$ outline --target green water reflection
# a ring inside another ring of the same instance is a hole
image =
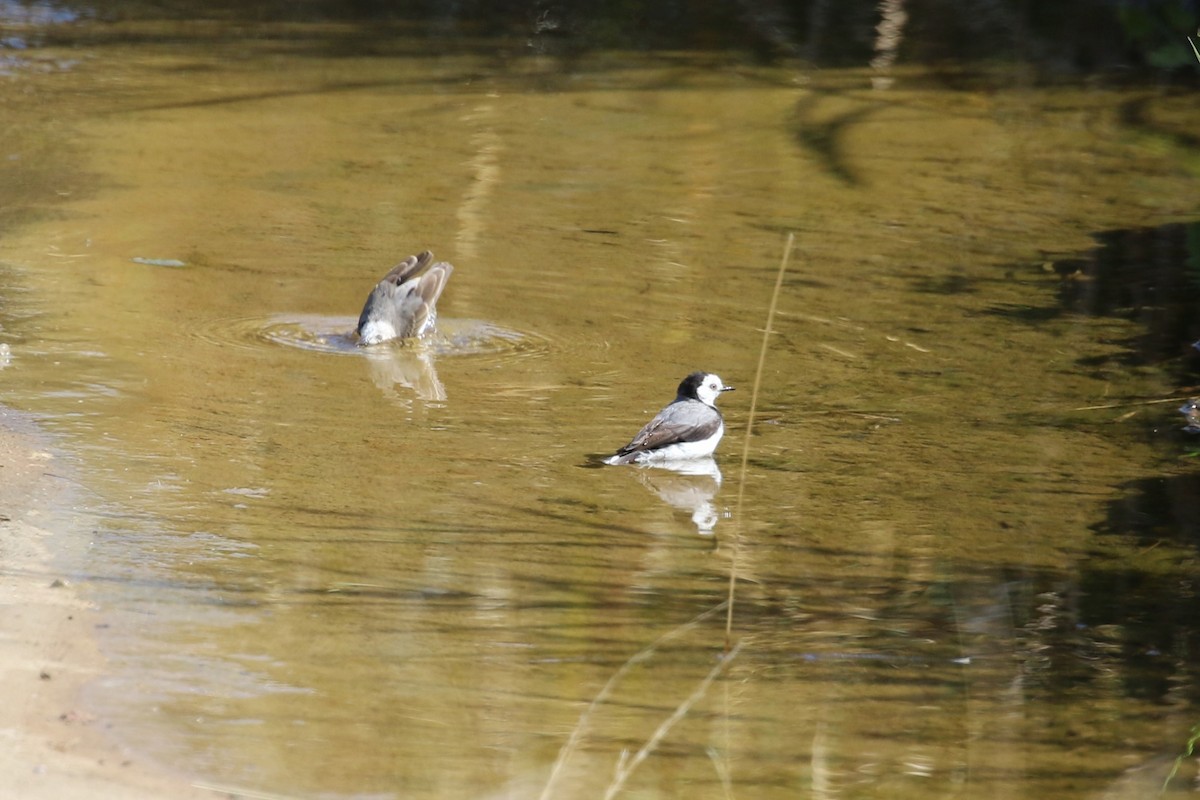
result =
[[[1162,536],[1149,543],[1111,523],[1131,486],[1158,479],[1170,407],[1136,403],[1173,392],[1168,376],[1127,363],[1138,319],[1061,312],[1062,262],[1090,251],[1093,233],[1191,220],[1197,195],[1195,95],[1071,86],[1034,88],[1001,71],[967,92],[900,70],[890,91],[872,91],[868,73],[759,67],[713,57],[592,54],[570,62],[428,53],[416,41],[387,56],[318,57],[270,38],[190,42],[185,28],[160,38],[144,35],[80,45],[69,69],[20,73],[3,88],[16,132],[4,151],[29,186],[1,242],[9,401],[35,411],[63,440],[91,492],[89,554],[70,567],[103,608],[113,672],[94,686],[90,700],[132,748],[210,782],[312,797],[604,796],[622,756],[651,745],[624,787],[632,796],[1097,796],[1133,766],[1168,764],[1197,720],[1193,614],[1153,626],[1194,599],[1195,542]],[[741,500],[739,466],[750,392],[727,396],[720,476],[585,468],[585,455],[619,446],[691,369],[710,369],[748,390],[785,232],[798,236],[770,348]],[[350,326],[368,289],[392,262],[427,246],[457,266],[440,311],[454,343],[359,354],[327,344]],[[722,664],[729,577],[736,565],[735,657]],[[716,524],[698,531],[694,511],[707,502]],[[1135,97],[1144,112],[1132,127],[1122,109]],[[590,713],[587,705],[640,653]]]

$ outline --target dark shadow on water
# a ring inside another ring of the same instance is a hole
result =
[[[1048,322],[1061,318],[1064,314],[1063,309],[1053,306],[1046,306],[1042,307],[1032,306],[1002,305],[1004,306],[994,306],[989,310],[993,315],[1007,318],[1015,322],[1031,325]]]
[[[1200,581],[1192,565],[1200,551],[1200,470],[1189,474],[1138,480],[1122,486],[1122,496],[1108,503],[1106,519],[1096,526],[1098,550],[1110,547],[1128,552],[1130,545],[1136,548],[1133,558],[1102,558],[1100,567],[1084,571],[1080,580],[1082,620],[1105,640],[1109,649],[1123,664],[1119,674],[1128,695],[1165,703],[1180,692],[1193,703],[1200,699],[1200,663],[1192,656],[1200,647]]]
[[[1042,323],[1074,315],[1114,317],[1138,322],[1143,333],[1116,343],[1125,350],[1119,361],[1126,365],[1171,364],[1182,377],[1200,370],[1200,353],[1192,345],[1200,336],[1200,222],[1172,224],[1152,228],[1120,229],[1096,233],[1097,246],[1086,254],[1057,259],[1040,267],[1044,273],[1057,279],[1057,303],[1044,306],[995,306],[990,313],[1030,324]]]
[[[1125,127],[1140,134],[1169,140],[1173,146],[1194,151],[1200,148],[1200,134],[1193,130],[1165,127],[1161,121],[1155,119],[1148,109],[1152,104],[1154,98],[1150,95],[1128,100],[1119,107],[1119,117]]]
[[[794,114],[793,136],[803,151],[815,157],[827,172],[847,186],[858,186],[863,182],[843,152],[845,135],[856,125],[865,121],[876,112],[888,107],[885,103],[875,103],[850,111],[828,120],[820,120],[813,113],[821,104],[823,98],[820,93],[812,93],[797,103]]]
[[[1141,549],[1154,548],[1164,545],[1193,550],[1200,556],[1200,470],[1189,474],[1138,480],[1124,486],[1121,497],[1108,503],[1105,521],[1095,528],[1101,534],[1134,537]]]
[[[917,291],[924,293],[943,295],[957,295],[974,294],[981,291],[977,281],[966,275],[947,275],[945,276],[927,276],[919,278],[915,281],[914,286]]]

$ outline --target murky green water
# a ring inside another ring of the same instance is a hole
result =
[[[71,569],[102,607],[113,668],[90,699],[130,747],[204,781],[299,797],[603,797],[623,765],[626,797],[1085,797],[1157,786],[1196,722],[1195,543],[1107,530],[1136,487],[1179,472],[1162,437],[1175,421],[1167,376],[1126,362],[1135,321],[1063,311],[1054,263],[1094,247],[1093,234],[1194,220],[1200,183],[1200,103],[1189,92],[1037,86],[1003,70],[957,90],[916,71],[875,92],[866,73],[756,67],[712,56],[596,54],[573,61],[436,54],[414,39],[375,55],[331,54],[312,44],[345,32],[316,26],[241,38],[185,28],[135,28],[61,51],[44,48],[0,78],[10,137],[1,147],[13,215],[1,238],[6,401],[36,411],[74,457],[94,502],[81,510],[93,540]],[[620,446],[694,368],[711,369],[742,390],[722,398],[730,430],[717,455],[723,475],[584,468],[586,455]],[[458,267],[441,303],[442,339],[362,354],[344,343],[369,287],[397,259],[428,246]],[[787,232],[797,235],[769,348],[745,479],[738,474],[761,334]],[[737,573],[730,660],[722,660],[731,568]]]

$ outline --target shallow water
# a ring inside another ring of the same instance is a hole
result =
[[[113,671],[94,687],[90,701],[130,747],[204,782],[301,797],[603,797],[620,765],[635,766],[623,787],[633,796],[1086,797],[1162,779],[1195,721],[1194,543],[1162,531],[1151,544],[1111,524],[1138,484],[1188,470],[1162,461],[1175,405],[1140,405],[1173,392],[1166,374],[1126,363],[1137,320],[1063,312],[1055,263],[1088,252],[1096,233],[1193,220],[1198,187],[1195,94],[1030,84],[1018,70],[971,76],[969,90],[903,70],[890,91],[872,91],[869,73],[762,67],[709,55],[506,58],[434,52],[417,39],[372,56],[331,55],[318,45],[345,32],[316,24],[232,39],[205,28],[102,27],[67,52],[38,51],[50,69],[13,69],[2,89],[14,121],[3,154],[24,179],[0,247],[8,402],[33,411],[58,435],[94,500],[78,512],[91,544],[67,566],[102,608]],[[730,429],[712,472],[587,468],[587,455],[620,446],[696,367],[715,371],[740,390],[722,398]],[[399,258],[426,247],[456,264],[433,341],[362,351],[348,337],[369,287]],[[769,345],[744,477],[740,470],[758,349],[787,232],[796,236]],[[723,659],[731,569],[736,572],[730,658]]]

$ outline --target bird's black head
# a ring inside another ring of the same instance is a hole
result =
[[[678,386],[677,395],[691,399],[697,399],[697,394],[699,389],[703,384],[708,373],[701,371],[696,371],[685,377]]]
[[[730,391],[733,387],[725,386],[719,376],[708,372],[698,371],[690,374],[682,380],[677,390],[677,396],[682,398],[698,400],[708,405],[714,405],[717,397],[721,392]]]

